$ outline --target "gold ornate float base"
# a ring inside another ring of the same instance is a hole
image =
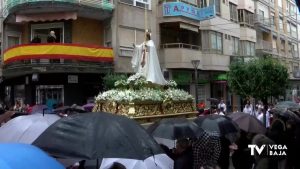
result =
[[[130,103],[126,102],[120,102],[102,101],[98,101],[93,109],[93,112],[108,112],[116,114],[124,115],[134,119],[141,123],[146,123],[155,121],[163,118],[180,117],[185,117],[187,118],[196,116],[196,111],[194,110],[194,106],[192,101],[184,101],[161,103],[163,102],[134,102]]]

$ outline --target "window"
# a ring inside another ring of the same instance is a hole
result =
[[[290,34],[290,30],[291,30],[290,26],[290,22],[287,22],[287,23],[286,27],[287,25],[287,30],[286,30],[288,34]]]
[[[222,54],[223,50],[223,44],[222,46],[223,40],[223,34],[218,32],[212,31],[203,30],[202,32],[203,36],[202,35],[203,52],[213,53],[217,53]],[[207,40],[209,40],[209,43],[207,43]]]
[[[190,4],[194,6],[197,6],[198,0],[181,0],[184,2]]]
[[[144,30],[135,29],[135,28],[120,27],[119,32],[120,42],[119,40],[120,48],[120,56],[132,56],[133,54],[133,48],[132,44],[134,43],[137,44],[141,44],[144,40],[145,34]]]
[[[290,3],[289,2],[289,6],[290,10],[289,8],[290,13],[287,15],[289,15],[293,18],[296,19],[297,17],[296,10],[296,6]]]
[[[255,44],[254,42],[246,41],[241,41],[241,48],[242,46],[241,51],[242,49],[241,53],[242,52],[241,54],[244,56],[255,56]]]
[[[273,36],[272,43],[273,52],[276,52],[277,54],[277,39],[274,37]]]
[[[217,32],[211,31],[210,34],[211,49],[218,50],[216,51],[221,51],[222,53],[222,34]]]
[[[221,11],[220,0],[214,0],[215,2],[215,6],[216,14],[220,14]]]
[[[8,36],[7,39],[8,39],[7,44],[7,48],[9,48],[14,46],[20,44],[20,37],[12,36]]]
[[[289,43],[289,52],[290,56],[294,57],[298,57],[297,54],[297,47],[296,43]]]
[[[60,22],[56,22],[58,23],[54,23],[36,24],[32,24],[31,27],[31,39],[33,39],[37,34],[41,40],[41,43],[47,43],[47,39],[50,31],[54,31],[56,36],[56,38],[55,42],[58,43],[64,43],[64,23]]]
[[[32,39],[37,36],[40,38],[42,44],[43,43],[48,43],[48,36],[50,32],[50,31],[54,31],[56,37],[55,42],[58,43],[64,43],[64,23],[62,22],[58,22],[54,23],[50,23],[36,24],[32,24],[31,27],[31,39]],[[42,63],[46,64],[51,63],[59,63],[63,62],[63,59],[32,59],[31,62],[34,63]]]
[[[282,0],[277,0],[278,2],[278,7],[281,8],[280,10],[282,10],[282,4]]]
[[[112,47],[112,31],[110,26],[106,26],[108,27],[105,27],[104,32],[104,41],[105,47]]]
[[[283,52],[284,54],[285,50],[285,41],[283,40],[281,40],[281,45],[280,46],[281,52]]]
[[[274,27],[275,27],[275,13],[273,12],[270,13],[270,18],[271,26]]]
[[[120,2],[121,2],[135,6],[145,8],[147,6],[148,9],[151,9],[151,0],[120,0]]]
[[[279,18],[279,30],[282,31],[283,31],[283,18]]]
[[[238,12],[238,18],[241,25],[243,26],[243,25],[252,27],[254,26],[253,17],[254,16],[253,13],[252,13],[248,11],[243,9],[239,9]]]
[[[237,14],[237,5],[233,4],[234,3],[229,3],[230,9],[230,19],[233,21],[238,21]]]
[[[208,6],[207,0],[200,0],[200,7],[203,8]]]
[[[259,11],[259,15],[263,18],[264,18],[264,11],[260,10]]]
[[[296,25],[291,24],[291,35],[292,37],[297,38],[297,29]]]
[[[239,38],[235,37],[232,37],[232,43],[233,49],[232,54],[235,55],[239,55]]]

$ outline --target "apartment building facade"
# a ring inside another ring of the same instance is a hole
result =
[[[256,55],[262,55],[269,54],[280,59],[294,70],[299,69],[299,62],[296,56],[299,56],[298,35],[298,18],[287,14],[295,12],[297,6],[291,1],[282,1],[282,12],[275,1],[273,6],[268,0],[128,0],[76,0],[72,1],[54,0],[28,0],[24,1],[16,0],[4,0],[3,45],[3,72],[5,92],[8,99],[12,101],[18,98],[24,99],[26,103],[42,103],[51,95],[65,104],[71,104],[90,96],[95,96],[101,89],[102,77],[108,72],[132,73],[131,60],[133,53],[133,43],[138,44],[145,40],[144,29],[149,29],[157,48],[162,70],[166,78],[176,80],[180,87],[195,95],[195,85],[197,85],[199,101],[204,101],[209,106],[208,98],[223,98],[234,110],[239,109],[240,101],[239,97],[232,94],[228,88],[226,74],[229,64],[237,59],[247,59]],[[56,31],[57,43],[49,46],[45,41],[50,30]],[[198,69],[198,80],[195,84],[194,69],[191,60],[201,60]],[[39,45],[30,43],[37,34],[41,39],[43,44]],[[75,57],[72,51],[76,51],[79,46],[84,52],[79,57]],[[170,12],[170,7],[181,10]],[[54,53],[63,48],[64,53]],[[280,47],[281,41],[284,47],[282,51]],[[80,92],[75,97],[74,90]],[[47,53],[38,53],[44,49]],[[196,13],[203,13],[207,12],[203,16]],[[51,48],[52,50],[47,50],[42,47]],[[184,10],[191,13],[183,14]],[[270,24],[271,20],[274,24]]]
[[[297,6],[293,0],[256,0],[255,3],[255,26],[257,34],[257,40],[256,51],[258,56],[267,55],[271,55],[275,58],[281,61],[288,69],[290,76],[290,83],[289,88],[286,92],[286,96],[285,99],[292,100],[292,90],[296,88],[299,92],[300,87],[300,83],[297,79],[297,73],[299,70],[299,42],[300,38],[299,31],[300,18]]]
[[[157,1],[145,0],[118,0],[115,5],[116,6],[112,22],[112,32],[117,33],[112,35],[112,44],[115,56],[115,72],[132,72],[130,64],[132,54],[132,43],[140,43],[144,41],[145,19],[145,11],[144,7],[148,6],[147,15],[147,28],[151,30],[153,39],[157,48],[162,70],[166,78],[175,80],[179,85],[179,87],[188,91],[195,95],[195,85],[197,85],[199,101],[204,101],[209,107],[210,103],[206,99],[213,97],[218,99],[223,98],[230,105],[236,109],[239,104],[239,99],[229,92],[226,75],[225,74],[231,61],[238,59],[242,56],[254,56],[255,52],[256,32],[254,28],[254,2],[241,0],[161,0]],[[213,8],[213,11],[207,11],[212,15],[205,18],[188,14],[183,14],[178,11],[174,13],[170,10],[180,8],[187,13],[197,11],[201,12],[201,8],[205,8],[209,10]],[[198,71],[198,82],[195,84],[194,69],[191,60],[200,60]],[[165,12],[169,10],[169,15]]]
[[[100,91],[102,82],[101,79],[107,72],[113,71],[113,51],[110,43],[110,21],[112,17],[114,6],[113,1],[109,0],[96,0],[96,1],[84,0],[2,0],[4,21],[3,22],[2,65],[4,81],[2,83],[5,93],[5,102],[13,104],[17,99],[26,104],[46,104],[48,100],[55,100],[56,104],[63,104],[68,105],[75,104],[84,104],[89,97],[94,97]],[[50,31],[54,33],[55,39],[50,42],[48,38]]]

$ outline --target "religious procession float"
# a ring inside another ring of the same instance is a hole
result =
[[[109,90],[99,94],[96,98],[96,105],[93,110],[95,112],[108,112],[128,116],[137,120],[141,122],[150,122],[159,119],[169,117],[188,117],[195,116],[193,98],[191,95],[183,90],[175,88],[177,85],[175,81],[171,80],[164,85],[157,85],[147,81],[145,77],[141,74],[138,73],[131,76],[126,80],[120,80],[115,82],[115,89]]]
[[[151,33],[145,28],[145,41],[142,44],[138,45],[133,44],[134,50],[134,54],[131,61],[132,67],[135,73],[126,80],[120,80],[115,82],[115,89],[109,90],[99,94],[96,98],[96,105],[93,110],[95,112],[108,112],[128,116],[135,119],[141,123],[150,122],[163,118],[172,117],[184,117],[195,116],[195,113],[193,103],[193,97],[185,91],[176,88],[177,85],[175,81],[166,81],[162,73],[155,45],[151,38]],[[147,9],[145,12],[145,23],[147,18]],[[147,22],[144,27],[147,28]]]

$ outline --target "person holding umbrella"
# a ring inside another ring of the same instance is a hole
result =
[[[193,161],[193,169],[198,169],[202,167],[213,167],[217,166],[217,161],[219,157],[221,149],[220,146],[220,141],[218,137],[213,133],[204,132],[201,137],[192,141]]]
[[[251,141],[254,135],[255,134],[244,132],[246,131],[241,130],[240,134],[240,138],[238,139],[236,143],[238,147],[238,149],[233,152],[232,159],[233,165],[235,169],[251,169],[254,162],[254,158],[252,157],[250,153],[250,149],[248,147],[249,144],[251,144]]]
[[[185,139],[178,139],[176,143],[176,149],[175,147],[173,154],[174,152],[173,158],[174,156],[174,169],[192,169],[193,159],[191,148],[189,144],[189,140],[184,138]]]

